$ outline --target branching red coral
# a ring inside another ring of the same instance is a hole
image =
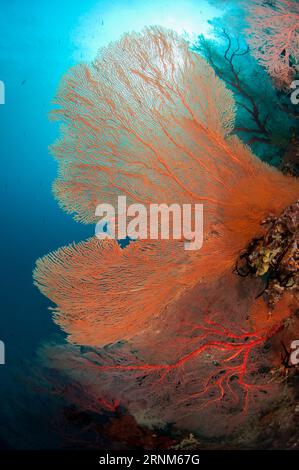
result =
[[[91,66],[81,65],[71,70],[62,83],[56,100],[62,107],[54,112],[55,118],[63,120],[62,137],[52,148],[61,166],[55,186],[55,194],[63,208],[74,214],[78,220],[93,222],[96,205],[107,202],[117,207],[117,196],[126,194],[128,202],[157,203],[204,203],[204,243],[201,251],[185,252],[182,241],[153,241],[135,242],[122,251],[114,240],[102,243],[95,239],[60,249],[38,261],[34,276],[39,289],[56,304],[55,321],[70,335],[69,340],[78,344],[98,346],[129,338],[149,327],[152,318],[160,315],[186,291],[205,279],[215,279],[227,270],[232,269],[239,253],[261,229],[260,223],[270,213],[277,214],[297,199],[299,185],[295,178],[285,176],[257,159],[237,137],[231,135],[234,118],[234,102],[231,93],[203,59],[188,49],[188,44],[173,32],[152,28],[141,34],[126,35],[122,40],[104,50]]]
[[[250,2],[248,20],[250,27],[247,32],[249,36],[249,42],[256,57],[267,70],[278,88],[284,88],[289,89],[291,81],[299,70],[299,5],[297,0],[277,0],[273,5],[269,5],[265,2],[258,0],[253,1],[255,2]]]
[[[259,385],[247,382],[247,377],[251,368],[250,363],[250,356],[254,348],[265,343],[266,340],[281,327],[277,326],[270,331],[267,329],[262,331],[250,332],[245,332],[241,334],[237,334],[223,326],[206,318],[202,325],[195,327],[192,324],[187,326],[193,331],[198,329],[201,334],[193,338],[198,344],[192,351],[182,357],[172,364],[110,365],[97,366],[101,372],[114,372],[116,371],[126,373],[126,378],[128,373],[136,373],[136,376],[154,374],[158,377],[156,384],[161,384],[167,377],[170,382],[174,381],[173,375],[184,376],[183,370],[185,365],[201,356],[206,352],[211,352],[214,350],[224,353],[221,360],[222,364],[208,376],[202,389],[197,392],[192,393],[178,403],[200,401],[200,405],[199,409],[221,401],[225,395],[236,402],[235,405],[240,405],[240,400],[243,399],[242,408],[247,411],[250,392],[265,391],[268,385]],[[208,339],[220,337],[223,340],[213,339]],[[210,398],[212,394],[217,396],[214,398]],[[237,394],[236,389],[239,389],[239,395]]]

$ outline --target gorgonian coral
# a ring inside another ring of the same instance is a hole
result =
[[[299,5],[297,0],[276,0],[272,5],[267,2],[263,2],[260,0],[255,0],[254,2],[250,2],[248,20],[250,27],[248,28],[249,42],[257,59],[267,70],[278,88],[285,88],[289,89],[291,82],[299,70]]]
[[[232,268],[239,253],[261,229],[260,223],[269,213],[278,214],[298,197],[298,181],[281,173],[260,161],[233,133],[234,101],[231,93],[203,59],[188,49],[188,44],[174,33],[157,28],[149,28],[142,34],[127,35],[102,51],[92,65],[80,65],[70,70],[63,80],[56,100],[60,107],[52,116],[63,121],[62,136],[52,148],[59,163],[59,176],[54,186],[54,192],[61,206],[78,220],[93,222],[96,205],[102,201],[116,205],[117,195],[126,195],[129,203],[204,203],[204,246],[199,252],[184,251],[182,241],[136,241],[123,250],[113,241],[99,241],[93,238],[77,245],[62,248],[38,261],[34,275],[36,284],[57,306],[54,313],[55,320],[69,335],[69,340],[78,344],[101,346],[122,339],[129,339],[149,327],[153,318],[159,316],[185,293],[203,280],[214,280]]]

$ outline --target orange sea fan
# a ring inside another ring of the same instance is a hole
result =
[[[249,36],[249,42],[253,49],[253,53],[258,60],[267,70],[277,87],[289,89],[291,81],[299,70],[299,5],[297,0],[277,0],[273,6],[269,6],[266,2],[255,0],[249,7],[249,12],[248,21],[250,26],[247,31]]]
[[[79,409],[93,412],[98,415],[106,411],[114,412],[119,405],[130,413],[141,425],[162,427],[169,422],[176,428],[198,433],[205,437],[225,436],[229,440],[233,432],[244,432],[245,438],[254,441],[254,434],[265,433],[260,417],[266,415],[269,409],[276,409],[283,397],[292,403],[294,396],[293,386],[286,390],[285,386],[273,381],[271,370],[274,364],[280,366],[282,347],[280,341],[295,337],[298,332],[298,320],[296,330],[279,328],[279,333],[272,338],[273,332],[278,331],[277,324],[281,308],[274,311],[271,319],[266,311],[265,324],[251,330],[247,317],[262,286],[261,280],[239,277],[229,272],[213,282],[204,282],[189,290],[157,319],[152,321],[150,330],[141,332],[129,341],[114,344],[104,348],[79,348],[71,344],[47,345],[39,351],[43,367],[55,370],[55,379],[50,389],[59,395],[63,394],[71,404],[75,404]],[[72,385],[66,391],[64,376]],[[57,387],[57,380],[61,375],[62,385]],[[246,427],[251,429],[246,437]]]
[[[69,340],[75,343],[96,346],[130,338],[149,326],[152,318],[159,315],[184,292],[203,280],[212,280],[233,267],[239,252],[261,230],[259,222],[270,213],[277,214],[297,199],[299,185],[295,178],[285,176],[257,159],[233,133],[234,105],[232,94],[203,59],[188,49],[188,44],[173,32],[151,27],[142,34],[130,34],[103,50],[92,65],[80,65],[72,69],[63,80],[56,100],[60,107],[52,116],[63,121],[62,136],[52,149],[59,162],[59,176],[54,186],[54,192],[61,206],[78,220],[92,223],[96,206],[100,203],[111,203],[117,208],[117,196],[126,195],[129,203],[204,203],[204,245],[200,251],[184,251],[182,241],[137,241],[123,250],[113,241],[101,242],[94,238],[82,243],[63,248],[37,261],[34,279],[40,290],[56,303],[55,320],[69,335]]]

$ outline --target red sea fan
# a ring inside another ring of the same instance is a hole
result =
[[[233,134],[234,106],[232,95],[206,62],[188,49],[188,44],[173,32],[152,28],[141,34],[126,35],[118,42],[103,50],[92,65],[81,65],[72,69],[63,80],[57,99],[60,109],[54,112],[54,117],[63,121],[62,136],[52,149],[59,162],[59,176],[54,186],[54,192],[61,206],[78,220],[93,222],[96,205],[105,202],[116,205],[117,195],[126,195],[129,203],[204,203],[204,245],[200,251],[185,251],[181,241],[137,241],[123,250],[113,241],[101,242],[94,238],[80,244],[63,248],[37,261],[34,277],[37,285],[57,306],[54,315],[55,320],[69,335],[69,341],[79,344],[98,346],[133,337],[150,326],[152,320],[163,313],[185,293],[203,280],[212,281],[233,268],[238,254],[261,229],[260,222],[270,213],[277,214],[297,199],[299,185],[295,178],[285,176],[262,162]]]
[[[289,400],[290,404],[285,413],[289,413],[294,399],[294,391],[272,380],[271,368],[280,364],[281,344],[282,337],[278,338],[278,349],[272,342],[272,334],[278,331],[277,323],[282,306],[273,313],[274,321],[270,320],[258,329],[253,329],[247,317],[261,288],[260,281],[241,278],[229,272],[214,282],[204,282],[185,293],[180,300],[166,309],[163,316],[152,321],[150,330],[139,334],[127,342],[120,342],[101,349],[93,348],[80,348],[71,344],[47,345],[41,349],[40,354],[43,366],[51,370],[75,386],[64,389],[64,397],[82,411],[91,411],[97,415],[106,412],[115,412],[118,408],[126,410],[142,425],[148,427],[163,427],[169,422],[177,429],[195,432],[206,438],[225,435],[228,440],[237,429],[239,442],[242,430],[245,445],[252,442],[260,432],[265,433],[260,417],[270,414],[275,422],[275,409],[282,399]],[[57,389],[57,394],[61,394],[61,388],[53,383],[53,390]],[[297,320],[297,330],[290,334],[299,333]]]
[[[255,1],[248,7],[249,13],[248,20],[250,27],[247,32],[249,36],[249,42],[252,47],[254,55],[258,60],[267,70],[277,87],[289,89],[291,81],[299,70],[299,5],[297,0],[276,0],[271,7],[267,2]]]

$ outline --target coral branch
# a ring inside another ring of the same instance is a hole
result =
[[[149,28],[142,34],[127,35],[120,41],[104,50],[91,66],[81,65],[71,70],[63,80],[57,98],[60,109],[54,112],[55,117],[63,121],[62,136],[52,149],[61,166],[55,186],[55,193],[62,207],[75,215],[76,219],[88,222],[95,220],[95,208],[100,203],[107,202],[117,208],[118,195],[127,195],[128,203],[204,203],[204,244],[199,252],[184,251],[182,241],[152,241],[136,242],[122,251],[114,241],[102,243],[95,239],[60,249],[38,261],[34,276],[37,286],[58,306],[54,311],[54,319],[69,335],[69,340],[75,343],[98,347],[122,339],[129,339],[150,326],[151,319],[160,315],[186,291],[205,279],[215,279],[233,267],[239,253],[261,229],[260,223],[270,212],[276,214],[297,199],[298,181],[282,174],[258,160],[238,138],[232,135],[235,105],[232,95],[205,60],[189,50],[187,43],[171,31]],[[236,49],[235,55],[243,52]]]

